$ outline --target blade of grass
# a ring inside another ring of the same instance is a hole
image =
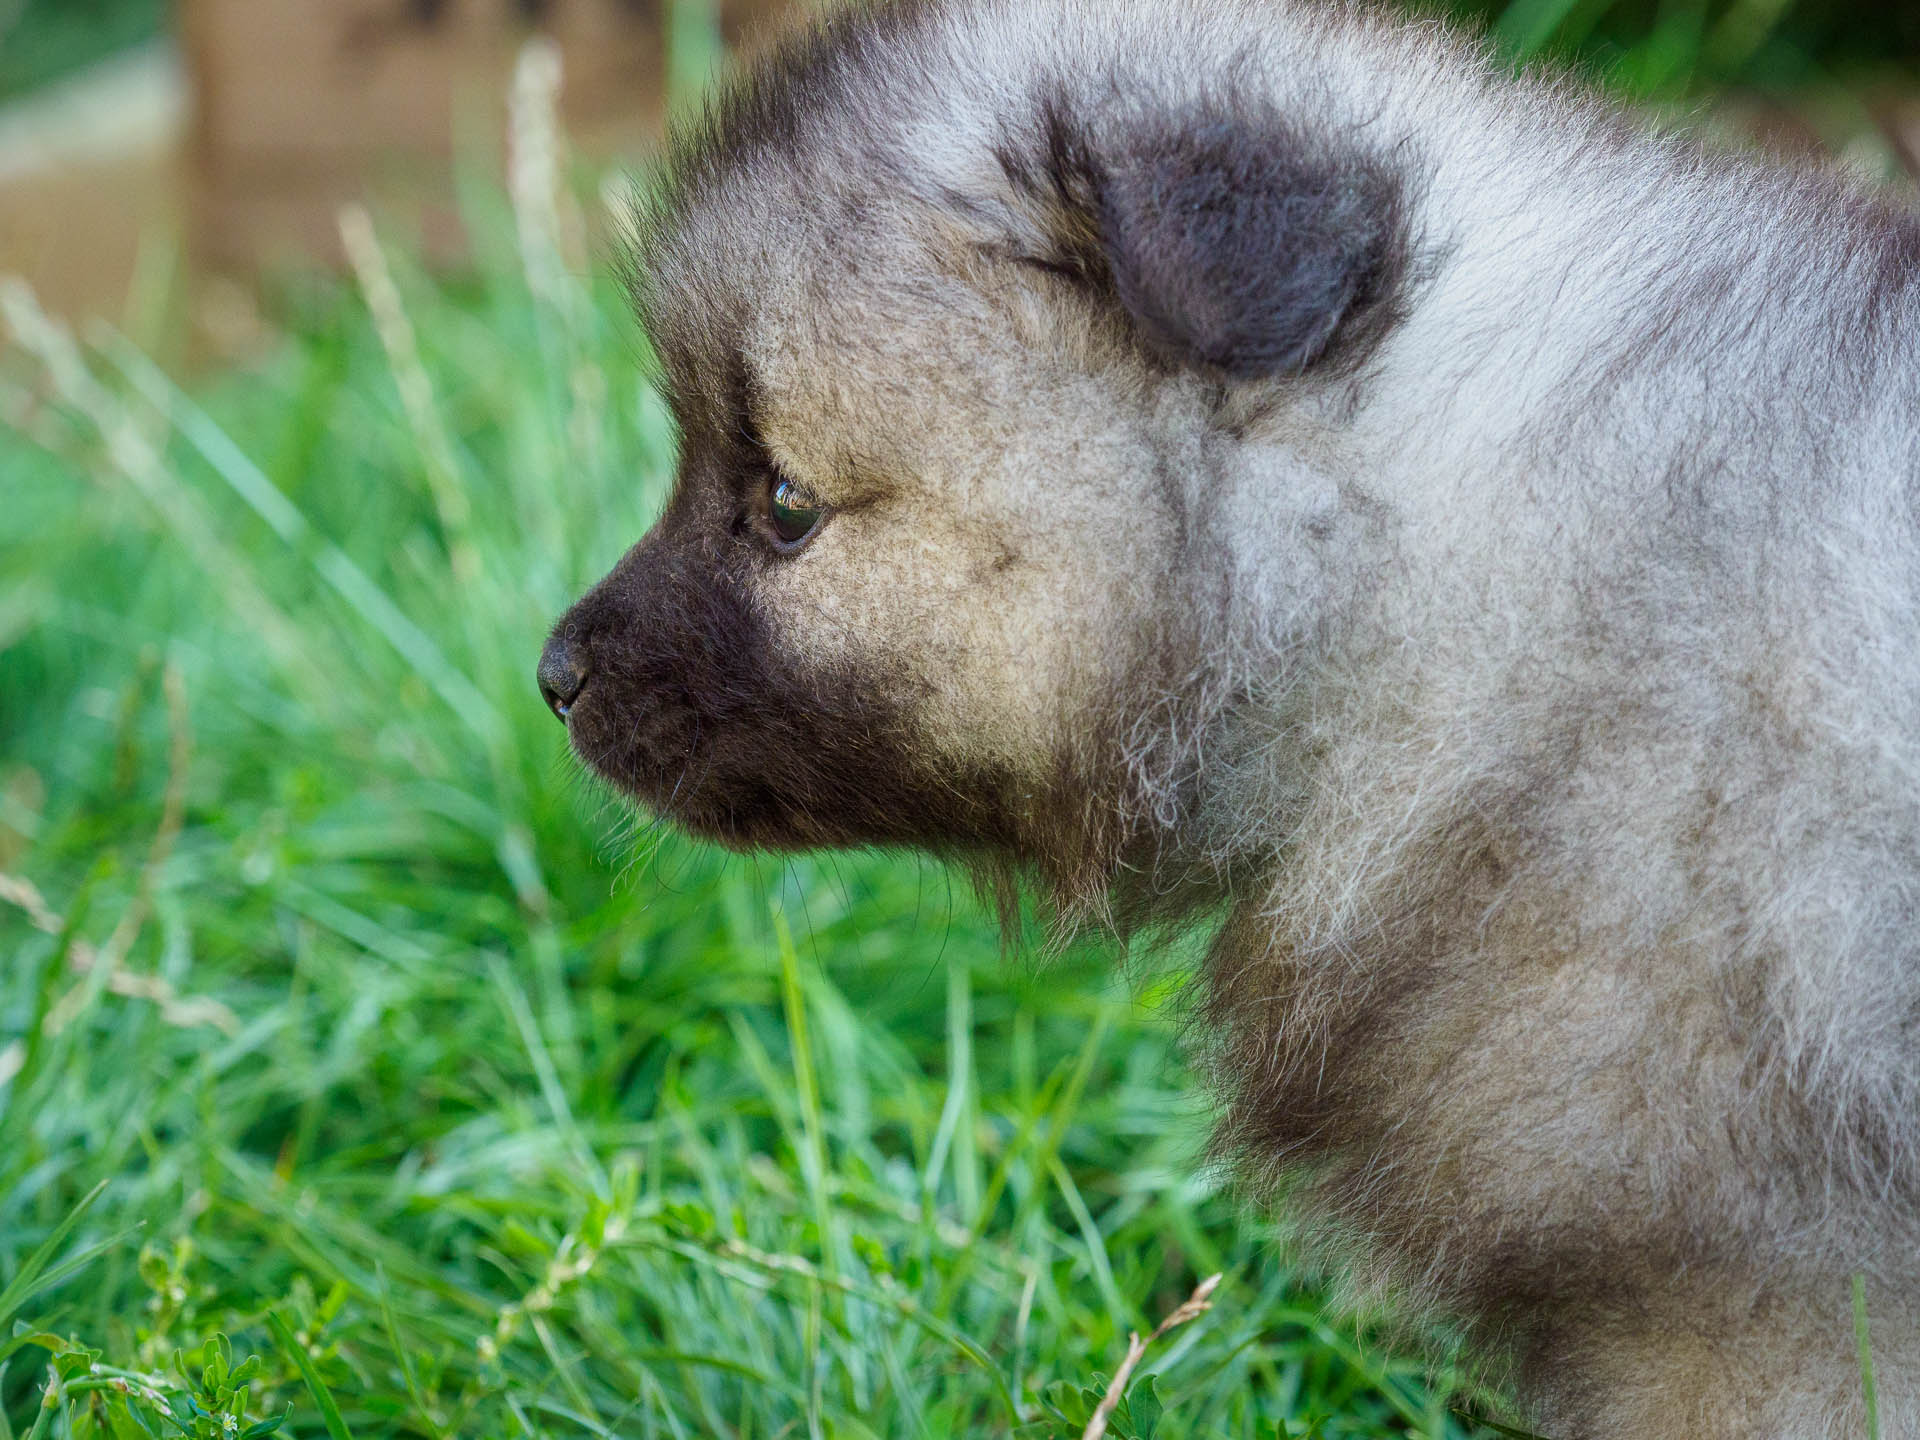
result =
[[[43,1281],[42,1273],[87,1211],[107,1188],[109,1182],[104,1179],[95,1184],[23,1264],[12,1280],[0,1294],[0,1329],[4,1329],[23,1303],[45,1285],[55,1283],[78,1267],[71,1261],[56,1267]],[[91,1259],[102,1248],[97,1246],[86,1252],[85,1259]]]
[[[375,1259],[374,1269],[377,1285],[377,1295],[383,1327],[400,1368],[406,1392],[420,1421],[437,1437],[446,1433],[428,1404],[420,1388],[408,1350],[401,1336],[392,1305],[391,1293],[384,1265]]]
[[[578,1157],[583,1170],[595,1185],[595,1193],[604,1199],[611,1195],[611,1179],[581,1132],[526,995],[497,956],[488,955],[488,970],[506,1012],[518,1029],[543,1096],[556,1125]]]
[[[143,1227],[140,1223],[126,1227],[78,1252],[46,1270],[32,1288],[35,1294],[55,1288],[91,1264],[94,1260],[124,1244]]]
[[[1057,1155],[1049,1156],[1047,1169],[1081,1233],[1094,1279],[1111,1316],[1116,1331],[1122,1331],[1139,1320],[1122,1296],[1116,1283],[1102,1234],[1078,1187]]]
[[[331,1393],[314,1365],[305,1345],[301,1344],[291,1328],[277,1310],[269,1309],[265,1316],[269,1328],[279,1348],[298,1370],[320,1412],[331,1440],[352,1440],[351,1433]]]
[[[955,1163],[955,1191],[960,1213],[969,1216],[978,1213],[980,1194],[978,1146],[974,1128],[971,986],[966,961],[959,959],[948,960],[947,1037],[947,1091],[923,1177],[923,1203],[929,1207],[929,1217],[950,1153]]]
[[[429,635],[404,614],[392,599],[339,546],[316,535],[308,519],[216,422],[123,337],[109,332],[106,354],[124,377],[178,432],[227,485],[288,545],[304,556],[325,582],[428,683],[460,720],[490,747],[506,734],[506,725],[500,713]]]
[[[826,1189],[827,1158],[817,1076],[814,1066],[798,960],[784,915],[776,907],[772,913],[780,964],[782,996],[792,1052],[792,1063],[805,1145],[803,1171],[820,1238],[823,1276],[830,1281],[838,1272],[832,1205]],[[810,1381],[806,1411],[809,1434],[816,1440],[826,1434],[823,1419],[824,1360],[820,1347],[822,1289],[817,1282],[810,1287],[805,1344]]]
[[[733,1240],[715,1251],[684,1240],[666,1239],[649,1242],[734,1280],[741,1278],[730,1266],[751,1267],[773,1277],[789,1276],[811,1281],[849,1296],[865,1299],[895,1314],[947,1346],[978,1368],[993,1388],[1012,1425],[1020,1422],[1020,1408],[997,1362],[985,1349],[897,1288],[884,1288],[841,1277],[829,1278],[803,1257],[767,1253]]]
[[[1864,1280],[1863,1274],[1855,1273],[1852,1278],[1852,1301],[1854,1328],[1865,1411],[1868,1440],[1879,1440],[1880,1432],[1877,1402],[1877,1392],[1873,1369]]]
[[[781,971],[781,991],[792,1051],[792,1064],[805,1145],[805,1169],[809,1195],[820,1231],[824,1266],[827,1275],[835,1274],[837,1263],[832,1237],[832,1207],[826,1184],[829,1163],[824,1131],[824,1121],[798,958],[785,918],[777,909],[772,913]]]

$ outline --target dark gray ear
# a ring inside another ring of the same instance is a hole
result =
[[[1074,124],[1064,104],[1053,104],[1044,114],[1044,160],[1054,201],[1065,208],[1055,263],[1109,290],[1151,347],[1174,361],[1245,379],[1284,375],[1363,354],[1393,322],[1406,270],[1406,228],[1399,179],[1371,157],[1336,140],[1317,140],[1273,116],[1213,103],[1170,115],[1136,115],[1096,137]]]

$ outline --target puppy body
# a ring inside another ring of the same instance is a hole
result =
[[[1204,976],[1204,1041],[1225,1101],[1221,1143],[1358,1277],[1464,1319],[1513,1372],[1555,1437],[1864,1434],[1848,1278],[1866,1275],[1884,1424],[1920,1426],[1920,973],[1912,951],[1920,852],[1915,485],[1920,467],[1920,226],[1828,177],[1773,169],[1645,131],[1570,85],[1512,78],[1445,30],[1297,3],[974,0],[845,15],[765,62],[682,149],[645,243],[639,288],[683,433],[683,477],[665,519],[563,623],[575,748],[606,775],[695,829],[737,845],[909,844],[1041,878],[1066,912],[1134,923],[1225,912]],[[786,479],[826,517],[795,549],[768,529],[768,492]]]

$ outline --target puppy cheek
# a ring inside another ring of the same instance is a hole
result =
[[[806,645],[803,663],[817,672],[860,675],[911,720],[916,751],[932,763],[959,773],[984,772],[1036,780],[1052,772],[1062,739],[1072,726],[1080,683],[1070,670],[1067,625],[1029,627],[1003,606],[943,604],[929,611],[896,606],[891,616],[869,628],[838,627]]]
[[[1149,552],[1169,526],[1149,509],[1091,524],[1073,507],[957,510],[937,495],[923,495],[913,505],[837,515],[814,548],[761,577],[755,606],[770,622],[770,639],[797,674],[855,677],[911,723],[916,756],[953,773],[998,775],[1032,788],[1057,775],[1063,754],[1097,723],[1114,690],[1113,676],[1152,590]]]

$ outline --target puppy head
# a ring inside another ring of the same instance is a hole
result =
[[[924,7],[849,13],[791,45],[739,84],[677,156],[644,223],[635,288],[681,434],[678,482],[663,518],[556,627],[541,673],[582,759],[602,776],[693,831],[739,847],[901,844],[1037,869],[1066,901],[1087,903],[1177,832],[1194,787],[1197,734],[1233,697],[1225,665],[1235,602],[1222,536],[1238,419],[1351,376],[1393,313],[1404,250],[1396,184],[1355,147],[1313,141],[1224,63],[1192,83],[1154,87],[1125,74],[1126,38],[1061,37],[1037,11]]]

